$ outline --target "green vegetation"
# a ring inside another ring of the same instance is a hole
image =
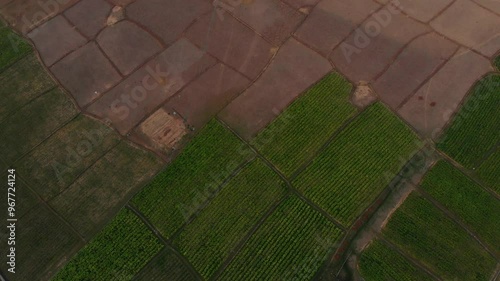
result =
[[[252,156],[252,152],[230,132],[217,122],[213,120],[203,129],[195,139],[191,141],[181,154],[168,166],[166,170],[157,175],[152,182],[133,198],[133,202],[152,222],[166,237],[170,237],[179,227],[185,223],[189,216],[196,212],[196,208],[202,205],[212,196],[213,190],[217,190],[220,184],[227,178],[243,163]]]
[[[285,174],[289,176],[314,155],[333,133],[337,129],[350,117],[355,114],[356,108],[350,104],[349,97],[352,87],[343,77],[335,72],[326,76],[293,103],[274,121],[252,141],[257,149],[267,157]]]
[[[0,95],[3,99],[0,99],[0,121],[4,119],[10,114],[18,110],[29,102],[55,86],[55,84],[49,76],[45,72],[34,53],[23,58],[0,74],[0,83],[3,87],[0,87]]]
[[[0,72],[24,56],[32,51],[31,47],[26,41],[16,34],[7,26],[2,22],[0,20]]]
[[[119,137],[112,129],[83,115],[80,115],[58,131],[28,155],[22,158],[16,165],[19,172],[29,181],[40,196],[45,200],[49,200],[67,188],[78,177],[96,161],[110,149],[118,143]]]
[[[413,193],[394,214],[382,233],[405,252],[422,262],[423,264],[445,280],[489,280],[496,266],[496,260],[491,256],[463,229],[430,203]]]
[[[160,160],[151,153],[144,150],[135,148],[125,142],[121,142],[91,166],[71,185],[56,197],[49,202],[56,211],[68,220],[85,238],[92,238],[100,228],[106,223],[110,216],[116,214],[118,208],[126,203],[129,198],[151,178],[153,177],[161,164]]]
[[[294,181],[294,185],[308,197],[346,226],[350,225],[361,212],[373,201],[388,184],[418,147],[416,135],[400,120],[382,105],[377,103],[369,107],[340,133],[337,137]]]
[[[389,280],[412,281],[416,281],[435,280],[426,273],[415,266],[404,257],[397,252],[383,244],[381,241],[376,240],[365,250],[363,252],[359,261],[359,265],[360,273],[366,281],[385,281]]]
[[[190,281],[197,280],[195,274],[196,273],[191,272],[187,266],[182,261],[179,257],[168,248],[164,248],[159,255],[153,258],[140,272],[137,276],[134,277],[134,280],[141,281],[151,281],[155,280],[160,281],[160,280],[173,281]]]
[[[496,65],[497,70],[500,70],[500,55],[498,56],[497,56],[494,62],[495,67]]]
[[[140,219],[127,209],[123,209],[116,217],[59,272],[53,280],[118,280],[130,280],[154,255],[160,251],[163,246],[160,242],[146,226],[142,223]]]
[[[446,131],[438,144],[438,148],[446,153],[467,168],[476,168],[478,164],[498,142],[500,139],[500,115],[498,111],[500,107],[500,75],[496,74],[491,74],[477,83],[464,104],[453,120],[452,124]]]
[[[187,257],[202,276],[208,280],[222,264],[229,254],[242,239],[264,215],[274,203],[278,202],[284,195],[286,191],[284,184],[274,171],[269,168],[260,160],[255,160],[224,187],[194,221],[189,224],[175,241],[182,253]]]
[[[497,226],[500,221],[500,203],[497,199],[493,197],[472,180],[455,168],[449,163],[445,161],[440,161],[429,171],[420,186],[449,210],[456,214],[465,224],[469,225],[470,229],[479,235],[481,239],[489,245],[491,249],[498,249],[500,246],[500,228]]]
[[[220,280],[310,280],[334,249],[343,232],[314,209],[293,195],[286,199],[271,215],[250,239],[241,251],[223,273]]]
[[[77,112],[73,104],[66,94],[57,89],[55,89],[41,96],[4,120],[0,125],[0,138],[3,142],[0,148],[0,153],[5,161],[12,163],[52,134],[77,114]]]
[[[500,149],[497,148],[495,152],[486,159],[477,170],[477,173],[481,180],[495,192],[500,195]]]

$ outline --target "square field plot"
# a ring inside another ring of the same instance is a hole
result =
[[[253,152],[242,143],[229,131],[213,119],[198,135],[168,167],[154,178],[152,182],[133,198],[133,202],[161,232],[164,236],[169,237],[194,214],[203,203],[212,196],[212,192],[218,188],[235,170],[252,157]]]
[[[477,170],[477,173],[480,179],[488,186],[492,189],[500,196],[500,150],[498,147],[497,150],[485,160]]]
[[[0,74],[0,83],[3,87],[0,87],[0,95],[3,99],[0,99],[0,120],[2,120],[9,115],[14,113],[28,103],[56,85],[43,68],[35,55],[32,54],[25,57]]]
[[[483,241],[494,251],[500,254],[500,228],[497,226],[500,221],[500,201],[449,163],[445,161],[440,161],[428,172],[421,184],[422,188],[454,214],[474,232]]]
[[[353,86],[337,73],[331,73],[326,76],[294,102],[260,133],[252,141],[255,147],[269,159],[285,174],[289,176],[314,155],[333,133],[349,118],[355,115],[356,109],[348,100]]]
[[[181,232],[179,237],[175,239],[181,253],[187,257],[204,278],[209,280],[245,236],[265,215],[284,195],[286,191],[284,184],[276,173],[268,167],[260,160],[255,160],[246,167],[242,171],[223,186],[216,196],[185,229]]]
[[[500,139],[500,114],[498,110],[500,107],[500,75],[496,74],[491,74],[478,81],[466,99],[464,104],[455,116],[451,124],[445,131],[441,137],[437,147],[463,165],[468,168],[476,168],[478,164],[497,144]]]
[[[389,239],[407,255],[416,259],[444,280],[491,280],[495,270],[496,260],[462,228],[429,202],[413,193],[394,214],[389,221],[383,233],[385,237]]]
[[[89,239],[105,225],[118,211],[140,187],[156,173],[161,164],[160,160],[151,153],[131,146],[125,142],[121,142],[92,165],[73,183],[61,193],[48,202],[58,213],[69,221],[82,236]]]
[[[178,254],[174,253],[172,249],[165,247],[160,253],[151,260],[141,270],[133,279],[139,281],[153,281],[151,280],[159,281],[163,280],[168,281],[170,280],[175,281],[188,281],[197,280],[197,276],[181,259]]]
[[[156,254],[161,250],[163,246],[160,242],[139,218],[128,209],[124,209],[70,261],[65,266],[55,277],[53,281],[74,280],[131,280],[138,271]]]
[[[294,186],[298,188],[301,192],[347,227],[369,206],[395,176],[406,162],[416,152],[420,145],[416,136],[405,124],[381,104],[377,103],[369,107],[348,125],[336,137],[293,182]]]
[[[220,280],[310,280],[319,269],[329,255],[333,253],[343,232],[325,217],[297,197],[293,196],[286,199],[262,224],[222,274]]]
[[[44,200],[49,200],[63,191],[77,179],[81,174],[110,149],[119,142],[118,134],[111,129],[94,120],[82,115],[80,115],[54,134],[47,140],[16,163],[17,170],[37,192]]]
[[[379,240],[375,240],[366,250],[364,250],[359,261],[359,270],[365,281],[407,280],[408,281],[430,281],[434,279],[425,272],[414,265],[408,259],[389,247]]]

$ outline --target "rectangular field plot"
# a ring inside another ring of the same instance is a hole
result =
[[[223,273],[220,280],[310,280],[323,264],[329,254],[333,253],[338,242],[343,234],[341,230],[318,212],[297,197],[293,196],[286,199],[259,228]]]
[[[32,54],[23,58],[0,74],[0,95],[3,99],[0,99],[0,120],[2,120],[11,113],[16,112],[20,108],[49,89],[50,89],[56,85],[43,68],[36,55]]]
[[[31,46],[23,39],[12,31],[9,27],[0,22],[0,72],[4,70],[4,69],[24,56],[28,53],[32,52]]]
[[[414,265],[396,251],[390,248],[376,239],[368,248],[364,250],[359,260],[359,269],[362,276],[366,281],[382,281],[393,280],[416,281],[429,281],[434,279],[425,272]]]
[[[217,189],[234,171],[252,156],[252,152],[229,131],[216,121],[212,120],[188,145],[178,157],[163,171],[156,176],[152,182],[133,198],[133,202],[166,237],[170,237],[180,226],[184,224],[191,215],[197,211],[199,207],[212,197],[212,191]]]
[[[475,85],[466,101],[453,120],[450,127],[446,129],[438,144],[438,148],[450,156],[463,165],[468,168],[474,168],[478,165],[478,161],[482,160],[487,154],[500,140],[500,112],[498,111],[500,107],[500,75],[496,74],[491,74],[481,80]]]
[[[377,103],[369,107],[341,132],[328,146],[293,182],[295,187],[339,221],[345,226],[349,226],[355,219],[382,191],[399,171],[407,159],[411,158],[419,146],[417,137],[406,125],[381,104]]]
[[[252,141],[256,148],[273,162],[285,175],[290,176],[294,172],[321,147],[332,134],[337,129],[350,117],[355,114],[356,108],[349,101],[349,96],[353,86],[339,74],[333,73],[325,77],[295,101],[284,111]]]
[[[41,142],[77,114],[77,112],[73,104],[66,94],[57,88],[46,93],[22,108],[14,114],[11,115],[0,123],[0,138],[2,142],[0,145],[0,155],[2,155],[3,160],[11,164],[25,153]]]
[[[124,205],[134,193],[140,188],[159,170],[161,163],[159,159],[151,153],[141,149],[133,147],[125,142],[121,142],[92,165],[72,184],[60,194],[48,202],[55,210],[69,221],[81,235],[88,239],[92,237],[112,217],[117,213],[120,207]]]
[[[92,280],[96,281],[100,280],[104,281],[111,280],[131,280],[147,262],[161,250],[163,246],[160,242],[139,218],[128,209],[123,209],[114,219],[65,265],[63,269],[55,276],[54,281],[79,280]]]
[[[480,239],[489,245],[490,249],[500,253],[500,227],[497,226],[500,222],[500,201],[494,197],[469,178],[446,161],[440,161],[428,172],[420,186],[449,210],[455,214],[474,232],[479,235]]]
[[[463,229],[430,203],[421,197],[411,194],[391,218],[383,232],[386,237],[399,247],[402,251],[418,260],[428,268],[444,280],[490,280],[494,272],[496,264],[495,259]]]
[[[173,253],[171,249],[165,247],[161,252],[150,261],[148,263],[145,267],[143,267],[139,273],[135,276],[133,280],[140,281],[190,281],[197,280],[197,276],[195,272],[192,272],[188,266],[174,253]]]
[[[78,176],[82,173],[110,149],[118,143],[120,139],[117,133],[110,128],[94,120],[83,115],[79,116],[67,124],[29,154],[16,163],[17,169],[44,200],[49,200],[61,192],[74,182]]]
[[[286,191],[284,184],[276,173],[265,165],[261,160],[257,159],[244,168],[240,173],[229,181],[209,204],[181,233],[175,241],[181,253],[187,257],[202,276],[208,280],[222,264],[229,254],[267,211],[283,197]]]
[[[500,195],[500,150],[498,147],[495,152],[486,159],[476,171],[480,179],[497,194]]]

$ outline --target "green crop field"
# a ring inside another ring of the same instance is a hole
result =
[[[412,194],[394,214],[383,231],[384,235],[407,254],[415,258],[445,280],[490,280],[496,265],[496,260],[476,241],[463,229],[430,203],[421,197]]]
[[[435,280],[425,272],[414,265],[404,257],[394,250],[390,248],[376,239],[366,250],[363,251],[359,261],[359,270],[365,281],[385,281],[389,280],[410,281],[416,281]]]
[[[191,272],[187,266],[182,261],[179,257],[168,248],[165,248],[155,257],[135,276],[133,280],[142,281],[158,281],[162,280],[171,281],[190,281],[197,280],[195,273]]]
[[[490,246],[490,248],[500,252],[500,228],[497,226],[500,221],[500,201],[493,197],[472,180],[455,168],[449,163],[445,161],[439,161],[425,177],[421,185],[421,187],[448,209],[454,213]]]
[[[498,110],[500,106],[500,75],[496,74],[492,74],[482,79],[475,85],[466,101],[453,120],[450,127],[446,129],[438,144],[438,148],[446,153],[467,168],[476,168],[478,164],[498,142],[500,139],[500,114]]]
[[[137,216],[127,209],[123,209],[115,218],[60,271],[53,280],[125,280],[129,280],[156,254],[161,250],[163,246],[160,242],[146,226],[142,222]]]
[[[24,56],[32,51],[31,46],[23,39],[16,34],[2,22],[0,20],[0,72]]]
[[[337,129],[350,117],[354,116],[356,109],[348,100],[353,86],[337,73],[331,73],[325,77],[294,102],[274,121],[252,141],[256,148],[273,162],[285,175],[290,176],[308,159],[313,156],[332,134]]]
[[[500,56],[497,56],[494,62],[495,67],[496,65],[497,70],[500,70]]]
[[[497,148],[495,152],[486,159],[476,171],[481,180],[489,187],[499,195],[500,195],[500,149]]]
[[[374,200],[400,170],[406,160],[410,158],[418,148],[416,135],[400,120],[381,104],[377,103],[369,107],[340,133],[316,159],[294,181],[294,185],[307,196],[341,222],[344,226],[349,226],[362,211]]]
[[[293,195],[288,198],[279,206],[250,239],[248,242],[223,273],[220,279],[229,281],[238,280],[309,280],[323,264],[329,254],[333,252],[343,232],[314,209]]]
[[[263,216],[267,211],[285,195],[286,189],[284,184],[274,171],[267,167],[260,159],[255,160],[239,174],[230,180],[202,212],[185,228],[174,242],[178,245],[179,250],[187,257],[202,276],[208,280],[222,264],[229,254],[242,239]]]
[[[170,237],[204,202],[211,198],[213,191],[243,163],[252,156],[252,152],[231,133],[216,121],[211,121],[174,161],[134,198],[133,203],[155,224],[165,237]]]

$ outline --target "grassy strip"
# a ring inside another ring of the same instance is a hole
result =
[[[434,280],[433,278],[412,264],[405,258],[395,251],[383,244],[383,243],[376,240],[365,250],[363,252],[359,261],[359,270],[365,281],[385,281],[389,280],[412,281],[417,281]]]
[[[293,195],[283,202],[255,233],[221,276],[220,280],[310,280],[331,253],[342,235],[342,231],[311,207]]]
[[[53,280],[130,280],[154,255],[160,251],[163,246],[160,242],[140,220],[140,219],[127,209],[123,209],[117,216],[58,273]]]
[[[336,139],[297,177],[293,184],[308,197],[338,220],[345,226],[352,224],[355,219],[381,192],[399,171],[406,161],[418,147],[416,135],[400,120],[382,105],[377,103],[368,108],[338,135]]]
[[[496,266],[496,261],[471,237],[459,226],[422,197],[412,194],[394,214],[383,232],[386,237],[408,254],[419,260],[445,280],[489,280]]]
[[[349,97],[352,87],[343,77],[336,73],[330,73],[293,103],[274,121],[252,141],[258,150],[271,160],[284,174],[289,176],[296,170],[322,146],[333,132],[341,126],[343,122],[355,114],[356,108],[350,104]]]
[[[487,185],[495,192],[500,195],[500,149],[496,148],[498,149],[484,162],[481,165],[476,171],[481,180]]]
[[[286,189],[280,178],[260,160],[255,160],[239,174],[228,183],[193,222],[189,224],[175,241],[179,249],[191,262],[204,278],[209,279],[222,264],[234,248],[274,203],[284,196]]]
[[[500,115],[498,111],[500,107],[500,75],[496,74],[491,74],[480,81],[475,85],[470,95],[463,106],[457,114],[451,125],[445,132],[438,144],[438,148],[446,153],[467,168],[475,168],[479,160],[483,159],[487,154],[497,143],[500,139]]]
[[[154,180],[133,198],[133,202],[152,222],[166,237],[170,237],[178,228],[186,222],[190,215],[196,212],[200,206],[213,196],[213,192],[240,165],[251,156],[251,152],[231,133],[215,121],[211,121],[171,164],[162,172],[156,176]]]

